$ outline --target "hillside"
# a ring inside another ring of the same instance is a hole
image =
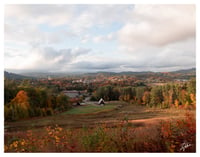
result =
[[[196,68],[193,68],[189,69],[184,69],[171,72],[174,73],[178,73],[191,74],[191,73],[195,74],[196,72]]]
[[[158,77],[160,76],[180,78],[185,78],[185,75],[188,80],[188,76],[195,76],[196,74],[196,68],[192,68],[190,69],[183,69],[175,71],[167,72],[162,72],[144,71],[137,72],[131,71],[116,72],[112,72],[106,71],[108,72],[101,71],[89,73],[62,73],[54,72],[56,73],[48,72],[27,72],[20,74],[11,73],[6,71],[4,72],[4,76],[9,79],[26,79],[41,78],[45,78],[49,77],[53,78],[57,78],[69,76],[76,76],[74,77],[81,76],[92,76],[92,77],[100,75],[107,76],[107,77],[112,76],[120,76],[124,75],[129,76],[135,76],[140,78],[144,78],[152,76],[156,76]]]
[[[4,78],[17,80],[26,79],[33,79],[35,78],[31,77],[26,76],[13,73],[12,73],[5,71],[4,72]]]

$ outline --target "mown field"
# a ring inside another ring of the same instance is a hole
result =
[[[116,108],[117,107],[116,105],[111,103],[112,104],[106,104],[105,106],[95,105],[96,104],[91,105],[79,106],[68,111],[63,113],[64,114],[71,114],[69,115],[78,114],[92,114],[92,113],[96,114],[101,112],[110,111]]]
[[[90,104],[83,106],[78,106],[68,111],[55,115],[47,117],[41,117],[29,119],[26,119],[14,122],[5,122],[5,152],[189,152],[196,152],[196,129],[195,110],[173,109],[165,109],[151,108],[129,104],[124,102],[116,101],[112,101],[103,106],[101,106]],[[188,142],[189,146],[183,150],[181,149],[184,142]]]

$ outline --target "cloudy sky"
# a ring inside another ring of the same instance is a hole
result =
[[[124,71],[171,71],[175,70],[195,67],[195,36],[196,32],[195,23],[195,5],[99,5],[38,5],[5,5],[5,17],[4,64],[5,69],[14,72],[30,71],[53,72],[81,72],[112,71],[117,72]]]

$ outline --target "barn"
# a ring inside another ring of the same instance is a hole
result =
[[[98,102],[98,104],[103,106],[104,104],[105,106],[105,102],[102,97]]]

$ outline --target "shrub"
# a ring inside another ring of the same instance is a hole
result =
[[[184,152],[182,151],[191,152],[195,152],[196,150],[196,121],[193,114],[186,113],[186,118],[183,120],[170,121],[162,122],[161,124],[160,131],[160,135],[168,151],[173,152]],[[190,145],[186,148],[184,148],[183,144],[184,145]]]

